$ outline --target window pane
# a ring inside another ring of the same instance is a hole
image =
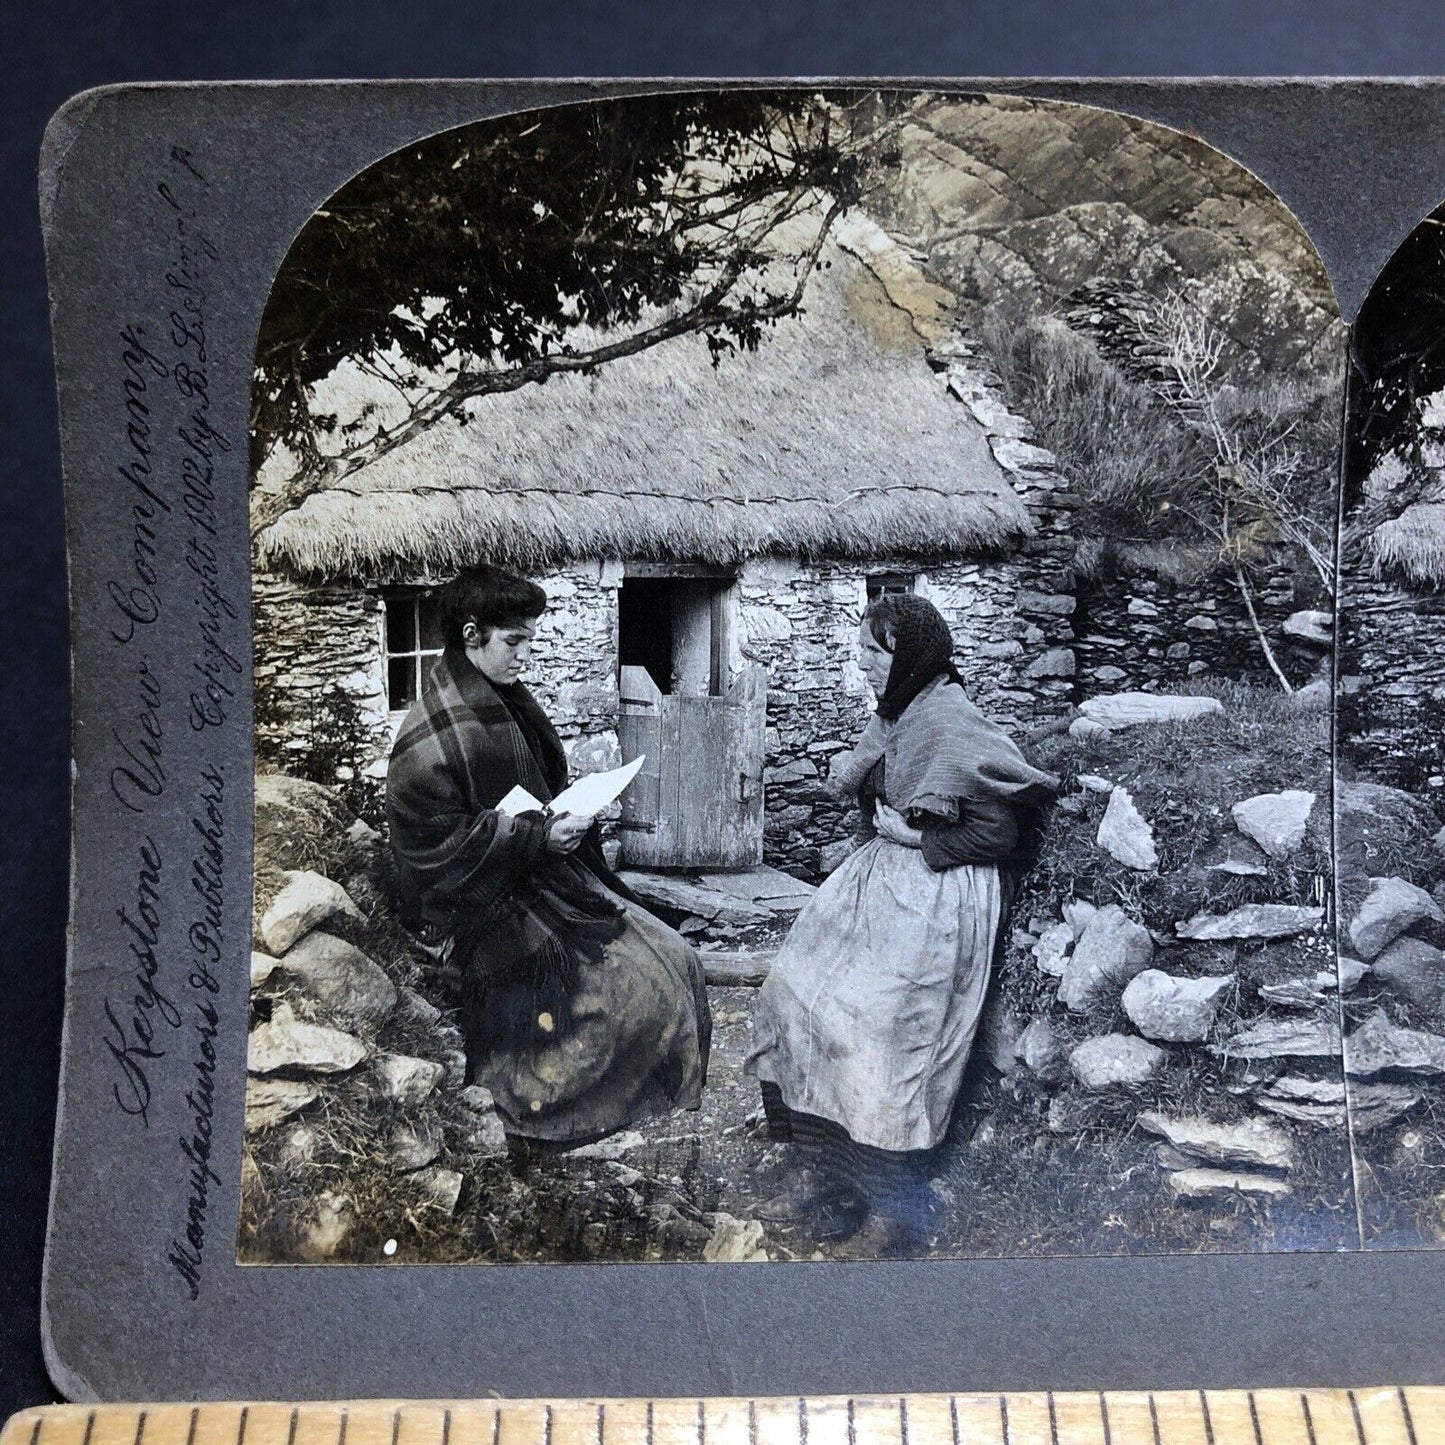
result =
[[[420,662],[421,684],[424,688],[429,679],[432,668],[441,654],[437,652],[420,654]]]
[[[390,596],[386,600],[386,649],[389,654],[416,651],[416,598],[409,596]]]
[[[423,651],[440,651],[444,645],[439,625],[437,604],[435,596],[422,596],[417,599],[417,607],[420,619],[420,646]]]
[[[388,663],[388,692],[390,709],[395,711],[407,709],[417,697],[416,676],[417,660],[415,655],[389,658]]]
[[[881,573],[871,575],[866,578],[867,597],[871,600],[883,594],[911,594],[915,591],[916,574],[908,573]]]

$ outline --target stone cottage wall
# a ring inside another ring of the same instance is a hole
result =
[[[1046,539],[1037,551],[1004,563],[931,562],[909,557],[878,558],[867,565],[760,560],[745,565],[740,580],[739,654],[742,661],[764,664],[768,672],[765,790],[765,860],[806,877],[822,873],[851,835],[857,818],[822,792],[832,756],[852,745],[872,711],[872,696],[855,660],[857,627],[866,602],[869,572],[917,573],[916,589],[939,606],[958,642],[957,661],[975,699],[984,710],[1018,732],[1064,712],[1070,703],[1072,664],[1072,598],[1056,590],[1062,552]]]
[[[1357,775],[1427,796],[1441,796],[1445,786],[1445,594],[1409,591],[1386,582],[1350,577],[1342,610],[1339,669],[1339,736],[1342,761]]]
[[[312,586],[259,575],[253,585],[254,728],[258,761],[327,784],[352,781],[357,774],[381,778],[391,734],[387,719],[383,645],[384,608],[380,597],[352,584]]]
[[[309,585],[263,576],[253,586],[254,727],[259,761],[319,782],[381,786],[398,717],[388,711],[384,650],[384,604],[381,592],[352,584]],[[552,601],[538,632],[531,683],[553,720],[578,771],[613,766],[618,762],[616,664],[616,592],[621,582],[620,566],[595,562],[577,564],[538,578]]]
[[[1230,573],[1216,572],[1185,582],[1145,574],[1111,575],[1081,582],[1077,588],[1079,699],[1120,690],[1151,690],[1172,687],[1204,675],[1248,679],[1272,686],[1273,678]],[[1285,635],[1282,623],[1295,611],[1322,606],[1310,577],[1300,574],[1282,548],[1269,565],[1254,572],[1252,584],[1256,610],[1279,663],[1294,684],[1306,683],[1320,666],[1324,650]]]

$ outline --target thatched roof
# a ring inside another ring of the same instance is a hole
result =
[[[1376,559],[1382,569],[1397,572],[1416,585],[1437,586],[1445,585],[1445,501],[1421,501],[1408,506],[1395,518],[1382,523],[1375,530],[1373,544]]]
[[[766,331],[756,353],[725,356],[715,369],[702,337],[681,337],[603,366],[589,378],[573,374],[474,402],[465,422],[443,421],[283,516],[258,538],[262,563],[307,575],[352,576],[445,575],[482,557],[532,568],[572,557],[680,559],[725,563],[760,554],[861,557],[898,553],[941,555],[1001,549],[1031,533],[1032,523],[977,421],[926,362],[924,339],[934,340],[941,303],[938,288],[913,287],[935,314],[899,304],[899,251],[880,260],[877,228],[853,227],[850,248],[830,242],[805,298],[806,311]]]

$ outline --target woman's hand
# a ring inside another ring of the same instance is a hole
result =
[[[874,825],[879,836],[904,847],[919,848],[922,842],[922,832],[908,824],[903,814],[878,799],[875,804]]]
[[[558,815],[551,820],[546,837],[546,848],[553,853],[566,856],[576,850],[591,827],[592,819],[575,817],[566,813]]]

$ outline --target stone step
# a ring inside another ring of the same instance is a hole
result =
[[[764,982],[776,956],[773,952],[757,952],[719,951],[702,951],[705,981],[710,985],[732,987],[739,986],[759,986]]]

